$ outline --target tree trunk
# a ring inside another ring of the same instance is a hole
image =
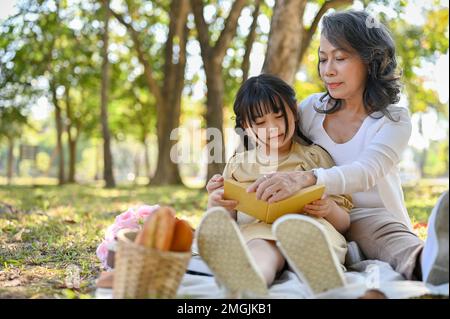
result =
[[[189,30],[187,26],[187,18],[189,11],[189,0],[175,0],[170,3],[169,22],[169,31],[165,45],[164,77],[163,83],[159,83],[154,76],[152,66],[148,59],[141,42],[140,35],[120,14],[110,10],[117,20],[127,28],[133,41],[139,61],[144,66],[144,76],[149,90],[155,97],[157,108],[158,161],[155,175],[150,182],[155,185],[183,184],[179,173],[178,164],[172,161],[170,155],[172,147],[176,145],[176,141],[170,140],[170,135],[173,129],[178,128],[180,119],[181,97],[184,84],[184,76],[186,61],[186,46]],[[131,14],[138,14],[132,10]]]
[[[70,183],[76,183],[75,177],[76,173],[76,148],[78,136],[78,131],[76,127],[75,119],[73,118],[71,101],[70,98],[70,86],[66,85],[65,95],[66,113],[68,121],[67,128],[67,132],[69,152],[69,170],[67,182]]]
[[[62,135],[64,130],[62,116],[62,112],[57,96],[55,84],[51,84],[50,88],[51,90],[53,103],[55,108],[55,122],[57,139],[57,143],[56,148],[58,156],[58,184],[61,185],[65,183],[65,171],[64,152],[62,139]]]
[[[14,155],[13,150],[14,152],[14,139],[12,138],[8,138],[8,148],[7,167],[7,183],[9,186],[12,182],[13,173]]]
[[[181,105],[181,99],[184,86],[184,74],[186,62],[186,47],[189,30],[186,24],[187,18],[189,11],[189,1],[185,0],[176,0],[172,2],[170,10],[170,20],[168,40],[165,45],[165,59],[164,72],[165,74],[163,86],[161,91],[164,98],[162,107],[157,107],[158,157],[156,171],[155,175],[151,181],[152,185],[182,184],[181,177],[179,171],[178,164],[171,159],[170,153],[177,143],[177,140],[170,140],[170,135],[173,130],[179,127],[180,123]],[[174,55],[175,39],[178,39],[179,53],[177,59]]]
[[[96,181],[101,179],[100,174],[100,164],[99,166],[101,155],[100,157],[101,149],[101,145],[96,142],[95,149],[95,173],[94,180]]]
[[[172,160],[170,154],[173,147],[177,144],[177,140],[170,140],[170,136],[173,129],[177,127],[173,122],[175,121],[179,122],[180,103],[173,105],[166,105],[167,109],[172,108],[175,114],[165,115],[158,116],[158,155],[156,172],[153,178],[148,182],[152,185],[164,185],[183,184],[179,173],[178,164]]]
[[[207,109],[206,118],[207,128],[211,130],[215,129],[217,134],[211,136],[207,136],[208,148],[208,159],[207,180],[217,173],[221,174],[225,165],[225,152],[223,132],[223,105],[224,85],[221,68],[226,51],[235,35],[239,17],[246,4],[246,0],[237,0],[233,2],[232,7],[221,32],[213,47],[210,43],[209,27],[204,18],[204,6],[202,0],[191,0],[201,51],[202,58],[206,75],[207,93]]]
[[[150,158],[148,149],[148,145],[147,138],[145,138],[143,142],[144,154],[144,158],[145,172],[150,182],[151,175],[150,162]]]
[[[303,32],[303,16],[307,0],[280,0],[275,2],[266,54],[262,72],[276,75],[288,83],[293,84],[297,70],[298,63],[297,61],[300,51]]]
[[[111,140],[108,121],[108,104],[109,82],[109,72],[108,47],[109,36],[108,35],[108,30],[110,14],[109,5],[109,0],[104,0],[103,2],[105,9],[105,15],[103,37],[103,42],[102,53],[103,57],[102,68],[101,97],[101,114],[102,134],[104,143],[103,144],[104,172],[105,187],[110,188],[115,187],[115,182],[113,172],[113,160],[111,150]]]
[[[207,85],[208,89],[207,94],[207,107],[206,118],[207,128],[211,130],[211,133],[217,132],[217,134],[208,134],[207,139],[208,146],[207,148],[209,161],[207,171],[207,181],[215,174],[222,174],[225,164],[225,148],[223,132],[223,108],[224,86],[222,78],[221,69],[221,65],[216,65],[206,70]]]
[[[290,84],[294,83],[296,74],[301,64],[301,61],[306,51],[309,46],[313,36],[317,29],[320,20],[325,13],[330,9],[353,4],[353,0],[328,0],[324,2],[314,18],[310,27],[306,29],[303,23],[303,17],[305,12],[306,0],[280,0],[275,2],[266,54],[262,72],[272,74],[281,78]]]
[[[69,146],[69,166],[68,183],[76,183],[75,174],[76,176],[76,157],[77,141],[77,137],[71,137],[68,142]]]
[[[140,174],[140,166],[141,158],[139,150],[137,150],[134,157],[134,176],[133,183],[136,184],[139,176]]]
[[[254,4],[254,10],[252,15],[253,17],[252,23],[250,27],[250,30],[245,43],[245,51],[241,68],[243,72],[242,82],[245,82],[248,78],[250,66],[250,58],[252,47],[256,37],[257,18],[258,18],[260,11],[260,1],[262,0],[256,0]]]

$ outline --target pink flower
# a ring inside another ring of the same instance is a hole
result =
[[[96,251],[96,254],[102,263],[102,265],[106,268],[108,268],[107,263],[108,249],[107,245],[108,246],[106,241],[103,241],[98,247]]]
[[[143,205],[138,207],[136,211],[134,209],[130,208],[116,217],[114,223],[106,229],[105,237],[102,243],[98,247],[96,252],[97,256],[101,261],[103,266],[108,269],[107,263],[108,249],[108,245],[115,242],[116,240],[117,233],[122,229],[140,230],[143,223],[146,218],[161,206],[155,205],[151,206],[147,205]]]
[[[135,213],[133,209],[130,209],[125,212],[119,215],[115,218],[115,220],[114,224],[117,225],[122,228],[133,228],[128,226],[133,226],[137,224],[137,218]]]
[[[107,228],[106,233],[105,239],[108,241],[112,241],[116,239],[117,232],[121,229],[139,229],[138,219],[137,219],[133,210],[131,209],[130,209],[125,212],[119,215],[115,218],[115,220],[114,224],[113,224]]]

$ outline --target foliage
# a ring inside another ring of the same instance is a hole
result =
[[[18,0],[18,14],[2,21],[0,28],[0,132],[8,132],[25,138],[23,126],[25,119],[30,123],[30,107],[36,104],[38,97],[46,97],[52,104],[59,103],[65,126],[72,125],[71,130],[77,131],[88,144],[96,143],[101,137],[100,123],[101,39],[103,27],[101,2],[96,0],[80,1]],[[426,85],[431,75],[418,73],[419,67],[435,62],[440,55],[448,51],[448,9],[438,0],[416,4],[425,23],[421,24],[409,20],[405,14],[409,2],[380,0],[376,1],[362,1],[366,9],[388,25],[397,44],[400,68],[403,74],[404,89],[411,112],[421,112],[431,107],[437,109],[441,115],[448,116],[448,104],[442,104],[435,90]],[[130,33],[113,17],[110,24],[110,44],[109,55],[111,72],[110,101],[108,106],[110,130],[115,141],[125,141],[131,138],[141,143],[157,138],[156,102],[153,92],[149,91]],[[166,72],[164,49],[169,30],[169,11],[170,1],[153,1],[123,0],[112,2],[113,10],[123,15],[124,19],[136,29],[144,52],[151,66],[155,80],[161,84]],[[224,97],[224,126],[233,125],[231,108],[236,93],[242,82],[242,62],[254,6],[250,1],[242,11],[237,31],[222,63],[222,76],[225,84]],[[204,115],[206,110],[204,105],[192,99],[194,87],[205,80],[192,13],[188,20],[189,33],[188,46],[188,71],[191,67],[195,72],[185,72],[181,116],[183,121],[191,114]],[[298,101],[302,100],[309,94],[325,90],[317,74],[318,29],[304,57],[295,85]],[[205,18],[209,26],[210,41],[217,41],[231,7],[232,1],[205,0]],[[256,31],[255,44],[260,48],[266,46],[274,2],[262,1]],[[438,174],[444,167],[431,167],[436,161],[430,153],[428,174]],[[307,8],[314,14],[325,1],[308,1]],[[55,138],[45,140],[45,149],[55,147]],[[52,99],[51,86],[57,91],[56,101]],[[17,108],[9,111],[6,119],[5,107]],[[73,112],[67,112],[68,100]],[[252,65],[262,62],[253,60]],[[49,128],[55,130],[54,125]]]

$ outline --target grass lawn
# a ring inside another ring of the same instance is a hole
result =
[[[94,251],[103,238],[106,227],[110,225],[116,216],[131,206],[142,204],[156,204],[173,206],[179,216],[190,220],[193,226],[197,226],[207,202],[206,192],[202,189],[191,189],[184,187],[165,187],[123,186],[110,190],[103,189],[98,185],[69,185],[62,187],[54,185],[25,185],[0,186],[0,298],[92,298],[95,290],[95,280],[102,269]],[[423,182],[404,187],[408,210],[419,235],[424,238],[426,234],[426,224],[427,218],[440,193],[448,188],[448,182],[439,184]],[[79,289],[72,289],[66,282],[67,273],[74,265],[80,268],[81,284]]]

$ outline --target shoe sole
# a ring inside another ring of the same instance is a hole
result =
[[[436,234],[438,246],[438,252],[435,261],[434,261],[426,282],[431,284],[436,285],[449,282],[449,217],[448,196],[448,191],[440,200],[437,214],[434,223]]]
[[[337,257],[332,250],[329,239],[321,224],[309,217],[299,215],[291,216],[286,215],[278,219],[273,226],[273,230],[274,234],[277,239],[277,244],[291,267],[300,278],[308,284],[314,295],[333,289],[344,286],[345,282],[344,274]]]
[[[237,225],[226,210],[221,208],[213,208],[207,211],[198,228],[198,249],[200,255],[214,274],[219,282],[224,285],[232,296],[240,296],[244,294],[254,294],[262,296],[266,296],[268,292],[267,286],[263,276],[259,271],[250,253]]]

